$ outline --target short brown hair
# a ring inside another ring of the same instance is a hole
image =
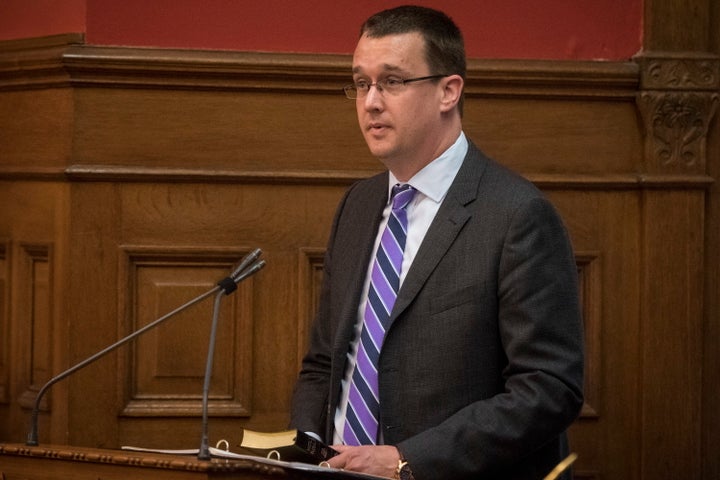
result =
[[[440,11],[426,7],[414,6],[402,6],[382,11],[371,16],[362,24],[359,35],[378,38],[390,35],[417,32],[421,34],[425,42],[426,61],[433,75],[460,75],[464,80],[466,76],[466,60],[464,42],[461,31],[450,17]],[[461,114],[463,101],[461,97],[459,105]]]

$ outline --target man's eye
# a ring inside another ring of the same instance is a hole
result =
[[[357,90],[368,90],[369,86],[369,83],[366,81],[358,81],[354,83]]]
[[[402,79],[391,77],[390,77],[385,80],[385,84],[388,88],[392,88],[401,86],[403,83]]]

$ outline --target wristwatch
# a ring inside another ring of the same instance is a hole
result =
[[[403,456],[401,452],[399,457],[398,464],[395,473],[395,480],[415,480],[410,467],[407,461],[406,461]]]

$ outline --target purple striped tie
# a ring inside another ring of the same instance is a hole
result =
[[[350,387],[343,439],[347,445],[363,445],[376,444],[378,437],[379,396],[377,367],[378,360],[391,312],[397,296],[407,233],[407,213],[405,209],[415,194],[415,190],[409,185],[394,185],[392,192],[392,210],[381,239],[371,272],[371,280],[365,309],[363,326],[357,354],[357,361]]]

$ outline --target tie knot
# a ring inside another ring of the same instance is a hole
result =
[[[397,210],[406,208],[407,206],[413,198],[416,191],[410,184],[397,184],[392,187],[392,191],[391,195],[392,201],[392,209]]]

